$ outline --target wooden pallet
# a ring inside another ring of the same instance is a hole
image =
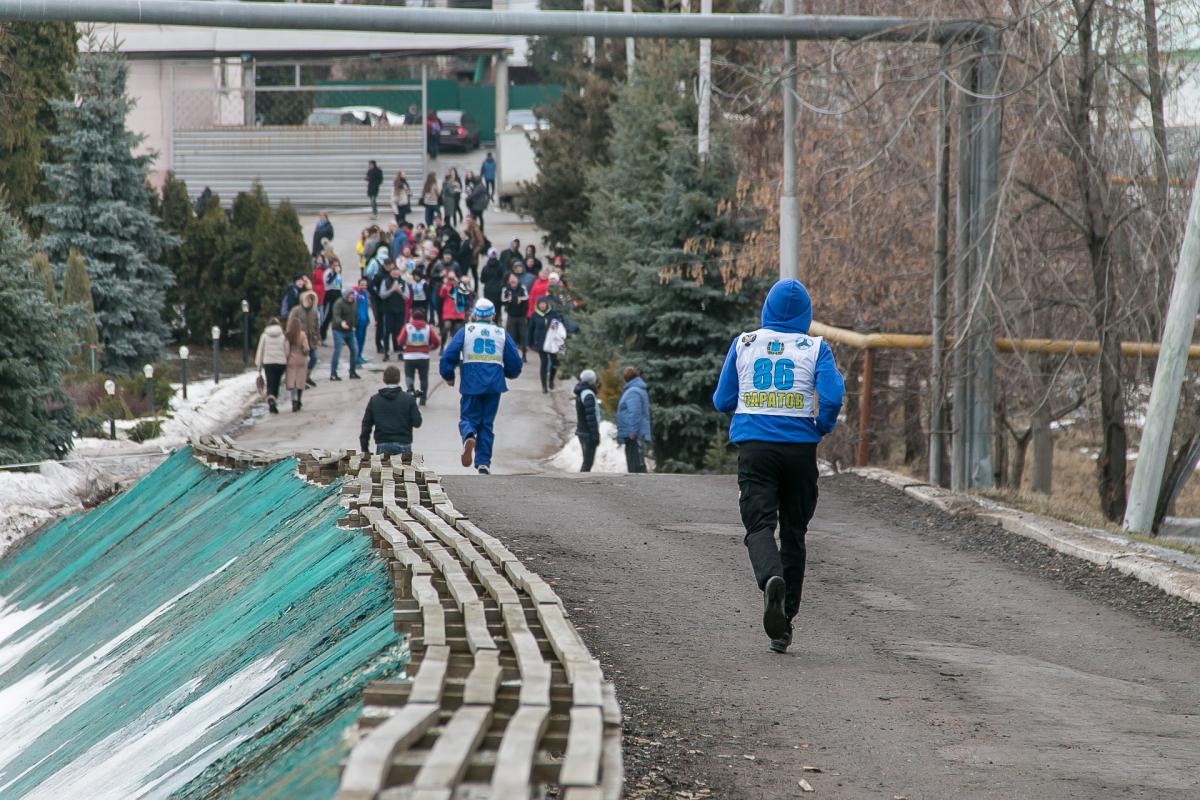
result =
[[[343,768],[338,800],[465,798],[520,800],[545,796],[553,787],[564,800],[614,800],[622,793],[621,715],[616,697],[549,584],[527,568],[499,540],[482,530],[454,507],[435,472],[424,467],[419,455],[405,460],[343,452],[297,453],[300,475],[323,485],[342,479],[343,503],[350,509],[345,522],[361,530],[388,561],[395,593],[394,623],[412,654],[403,677],[368,685],[356,730],[357,742]]]

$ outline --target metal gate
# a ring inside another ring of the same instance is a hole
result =
[[[173,169],[195,194],[205,187],[220,195],[224,203],[229,204],[238,192],[250,189],[257,179],[273,202],[288,198],[296,207],[349,207],[367,204],[365,177],[369,160],[376,160],[386,177],[379,197],[386,208],[391,181],[399,169],[404,171],[415,192],[423,182],[425,162],[422,125],[396,127],[378,126],[288,126],[187,129],[173,131]]]

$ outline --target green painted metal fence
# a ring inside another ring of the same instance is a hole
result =
[[[363,683],[399,671],[406,656],[391,623],[392,593],[384,562],[372,553],[368,536],[337,528],[339,486],[315,487],[296,478],[291,460],[251,472],[215,471],[198,464],[185,449],[127,491],[95,510],[56,523],[0,561],[0,782],[0,796],[15,798],[245,797],[312,798],[333,796],[339,761],[348,749],[341,735],[357,714]]]

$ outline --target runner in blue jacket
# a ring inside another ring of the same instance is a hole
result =
[[[516,344],[500,327],[494,324],[495,305],[486,298],[476,301],[469,323],[455,334],[444,350],[439,365],[440,376],[450,385],[454,385],[456,372],[460,364],[462,375],[459,430],[464,444],[461,460],[463,467],[474,465],[480,474],[489,474],[494,437],[493,425],[500,401],[500,395],[507,390],[506,379],[519,378],[523,362]]]
[[[764,625],[774,652],[785,652],[792,639],[792,620],[799,609],[805,565],[805,536],[818,499],[816,444],[836,426],[845,386],[828,344],[807,334],[812,320],[811,299],[802,283],[790,279],[776,282],[763,306],[760,329],[738,335],[731,344],[712,400],[717,411],[734,412],[728,439],[738,447],[738,477],[741,515],[746,534],[744,539],[759,588],[764,592]],[[776,523],[779,528],[779,545],[775,539]]]

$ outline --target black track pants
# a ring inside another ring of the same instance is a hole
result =
[[[738,476],[741,518],[746,531],[745,542],[758,586],[761,590],[771,576],[782,576],[786,584],[785,610],[789,618],[795,615],[800,604],[805,564],[805,534],[818,500],[816,450],[816,443],[785,443],[750,441],[738,445]],[[775,532],[778,523],[779,541],[777,545]]]

